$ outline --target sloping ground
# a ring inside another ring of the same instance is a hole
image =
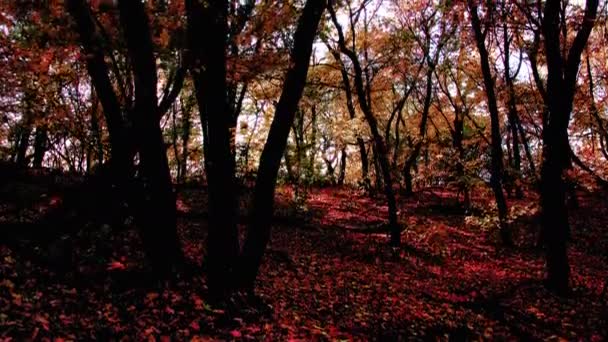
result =
[[[350,191],[338,189],[324,189],[311,191],[307,212],[297,220],[278,220],[257,285],[258,293],[266,304],[248,308],[235,304],[232,310],[212,307],[204,299],[205,279],[199,276],[155,286],[143,286],[141,269],[142,259],[136,232],[80,234],[75,240],[78,272],[62,275],[54,274],[21,258],[8,248],[0,247],[0,337],[17,340],[53,338],[85,340],[128,337],[132,340],[171,337],[175,340],[242,339],[282,340],[453,339],[533,339],[604,340],[608,335],[608,303],[599,301],[599,293],[608,274],[605,259],[608,207],[600,196],[581,197],[581,207],[572,212],[574,246],[570,252],[575,290],[570,298],[556,298],[542,289],[543,256],[534,250],[535,231],[532,206],[526,201],[513,202],[518,248],[504,251],[497,245],[491,228],[485,228],[483,217],[466,218],[451,207],[448,194],[422,194],[412,199],[400,199],[402,222],[408,223],[402,236],[407,248],[395,251],[386,246],[387,238],[381,227],[386,210],[380,200],[373,200]],[[189,189],[182,192],[177,205],[183,214],[178,225],[186,254],[194,260],[201,254],[205,232],[205,193],[199,190]],[[288,202],[290,190],[284,187],[279,193],[278,217],[294,215]],[[486,193],[478,193],[475,202],[485,205],[491,201]]]

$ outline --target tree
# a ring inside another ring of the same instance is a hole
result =
[[[514,186],[515,190],[515,196],[519,199],[523,198],[523,193],[521,185],[521,165],[520,142],[520,137],[518,127],[519,115],[517,109],[516,97],[514,83],[515,79],[521,69],[523,58],[521,51],[518,61],[518,66],[513,74],[510,67],[511,57],[511,45],[514,38],[514,33],[510,35],[510,31],[508,25],[508,17],[513,8],[508,6],[505,0],[501,5],[501,14],[503,37],[503,48],[502,52],[503,58],[504,78],[507,88],[507,106],[508,128],[510,132],[512,151],[512,156],[509,170],[507,174]],[[522,139],[525,138],[522,134]]]
[[[307,0],[296,29],[294,36],[294,45],[290,55],[290,66],[287,71],[283,85],[281,95],[275,109],[275,113],[266,142],[263,149],[258,170],[251,210],[251,221],[248,226],[247,234],[239,266],[240,287],[247,290],[253,289],[254,282],[258,272],[264,251],[270,237],[270,230],[274,204],[274,198],[277,176],[289,132],[294,120],[298,104],[305,86],[309,63],[312,52],[312,45],[316,36],[318,27],[326,4],[325,0]]]
[[[481,23],[478,12],[478,6],[476,0],[467,0],[467,2],[476,44],[479,53],[485,91],[487,96],[487,103],[490,114],[491,122],[491,175],[490,184],[494,193],[498,209],[499,223],[499,228],[502,241],[505,245],[512,245],[512,240],[511,233],[507,221],[508,210],[506,201],[503,191],[502,182],[504,169],[503,162],[502,139],[500,131],[500,121],[494,85],[494,79],[490,68],[489,55],[485,44],[485,40],[488,30],[482,31]]]
[[[422,113],[419,128],[419,135],[411,151],[406,160],[403,170],[405,185],[405,193],[410,196],[413,192],[412,177],[411,172],[419,156],[426,137],[428,120],[434,93],[433,84],[433,76],[443,49],[456,31],[458,26],[455,22],[451,24],[452,28],[448,30],[445,16],[449,15],[449,1],[445,5],[445,13],[438,13],[438,11],[433,11],[429,17],[423,18],[418,26],[422,28],[424,37],[419,38],[410,26],[411,33],[416,39],[422,50],[424,55],[422,64],[426,64],[425,83],[425,88]],[[439,30],[438,39],[433,39],[437,29]],[[438,20],[437,15],[441,16]],[[434,25],[440,26],[438,28]]]
[[[569,49],[565,50],[567,42],[560,34],[567,24],[561,14],[561,10],[564,5],[562,0],[548,0],[544,8],[542,22],[542,32],[544,39],[544,47],[547,64],[547,76],[546,97],[548,109],[543,132],[543,161],[541,167],[541,224],[547,259],[547,273],[546,286],[559,294],[568,293],[570,270],[567,251],[567,244],[569,233],[568,213],[566,203],[566,185],[563,178],[569,163],[570,147],[568,136],[568,128],[577,86],[577,78],[581,57],[595,23],[599,0],[587,0],[583,19],[580,27]],[[568,51],[563,56],[562,51]]]
[[[359,58],[355,52],[347,47],[343,31],[341,26],[338,21],[333,5],[328,6],[332,21],[338,33],[338,46],[340,51],[349,58],[354,70],[355,88],[357,94],[359,105],[369,126],[373,139],[376,153],[382,174],[384,186],[384,192],[388,203],[389,227],[391,234],[391,238],[390,242],[392,246],[398,247],[401,242],[401,228],[398,222],[396,204],[391,173],[389,168],[388,153],[385,142],[379,130],[377,120],[372,110],[369,98],[365,89],[363,78],[363,70],[360,63]]]
[[[81,43],[87,56],[87,69],[103,108],[110,135],[111,145],[111,166],[113,182],[121,188],[123,196],[134,189],[128,189],[133,170],[132,164],[135,152],[139,153],[142,180],[145,187],[145,195],[137,199],[136,207],[145,208],[134,215],[141,230],[146,252],[158,277],[165,277],[169,275],[173,267],[181,261],[181,252],[177,238],[176,225],[175,200],[159,121],[161,114],[157,100],[157,73],[153,45],[145,5],[139,2],[121,1],[117,5],[134,76],[135,95],[134,108],[126,108],[132,114],[134,139],[130,139],[120,102],[110,79],[108,67],[106,63],[103,49],[100,43],[102,39],[87,4],[80,0],[71,0],[67,3],[69,12],[75,20]]]
[[[237,260],[239,249],[236,221],[237,200],[236,195],[234,162],[231,147],[231,135],[232,119],[228,108],[227,90],[226,51],[227,47],[226,36],[228,31],[227,10],[227,3],[213,1],[202,3],[198,1],[186,0],[186,9],[188,16],[188,41],[194,63],[191,70],[194,83],[204,138],[205,150],[205,168],[208,186],[209,208],[209,228],[206,259],[209,291],[212,297],[220,299],[234,287],[233,268]]]

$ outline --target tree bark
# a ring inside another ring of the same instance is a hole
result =
[[[341,151],[340,160],[339,171],[338,175],[337,184],[340,186],[344,185],[345,177],[346,170],[347,156],[346,148],[344,146]]]
[[[36,128],[34,143],[34,151],[33,160],[32,164],[34,168],[38,168],[42,167],[42,164],[44,160],[45,155],[47,151],[47,142],[48,138],[47,129],[42,125],[38,125]]]
[[[145,189],[144,205],[147,210],[135,216],[141,230],[143,243],[154,270],[161,277],[166,277],[181,260],[181,252],[176,229],[176,206],[163,136],[158,118],[159,112],[157,97],[157,80],[156,65],[151,34],[146,11],[143,2],[128,0],[119,0],[118,5],[120,13],[120,20],[125,36],[127,48],[133,68],[135,91],[135,104],[133,113],[135,133],[137,138],[140,161],[140,170]]]
[[[561,42],[559,30],[562,19],[560,15],[562,0],[548,0],[545,4],[542,29],[548,73],[546,95],[548,109],[546,123],[543,128],[543,161],[541,167],[541,234],[546,248],[547,272],[546,284],[548,288],[560,294],[569,293],[569,280],[570,270],[567,252],[567,243],[569,232],[569,227],[566,200],[566,186],[563,173],[568,166],[570,158],[568,136],[568,128],[576,86],[577,77],[582,53],[595,23],[598,4],[598,0],[587,0],[583,22],[572,43],[564,59],[560,50],[566,46],[566,42]]]
[[[530,173],[534,179],[534,183],[538,183],[538,177],[535,164],[534,159],[532,155],[529,143],[520,118],[517,116],[517,127],[519,132],[519,136],[521,136],[522,142],[524,147],[525,155],[529,165]]]
[[[312,52],[312,47],[320,20],[326,4],[325,0],[307,0],[299,20],[294,37],[294,46],[290,56],[290,66],[287,72],[282,91],[261,157],[255,187],[251,211],[251,220],[247,229],[247,236],[243,249],[239,272],[241,289],[252,290],[261,262],[264,251],[270,237],[276,181],[281,159],[287,143],[287,138],[295,117],[296,110],[304,89],[308,72],[309,63]]]
[[[181,130],[182,153],[181,160],[180,183],[187,179],[188,173],[188,161],[190,153],[189,151],[189,147],[191,131],[191,108],[190,104],[184,104],[183,100],[182,98],[181,105],[182,118],[181,126]]]
[[[207,252],[206,259],[209,291],[212,298],[221,299],[234,288],[233,271],[238,257],[239,245],[236,217],[237,204],[234,156],[231,147],[231,135],[232,120],[228,104],[226,58],[227,44],[226,37],[228,32],[227,3],[219,2],[202,3],[194,0],[186,0],[186,7],[188,18],[188,37],[193,60],[199,62],[194,65],[193,74],[202,127],[205,138],[205,162],[207,178],[209,203],[209,232],[207,240]]]
[[[20,167],[27,167],[29,163],[27,156],[27,151],[29,147],[30,138],[32,129],[29,123],[23,123],[22,127],[20,127],[18,137],[17,143],[16,164]]]
[[[506,200],[502,189],[503,171],[504,173],[503,161],[502,140],[500,132],[500,120],[494,86],[494,81],[491,71],[489,61],[489,55],[485,43],[485,34],[482,32],[481,23],[478,13],[477,2],[474,0],[467,0],[473,30],[480,58],[485,90],[487,97],[491,121],[491,186],[494,193],[497,205],[499,218],[499,228],[502,241],[507,246],[512,245],[512,239],[510,229],[507,222],[507,216],[508,210]]]
[[[131,144],[128,138],[128,134],[123,117],[122,109],[118,98],[114,90],[109,74],[109,69],[105,61],[105,55],[99,43],[103,40],[97,29],[87,3],[82,0],[67,0],[67,6],[68,10],[75,22],[80,37],[80,41],[86,58],[87,69],[96,93],[102,105],[110,137],[111,157],[110,163],[114,178],[120,184],[120,179],[132,174],[132,162],[130,150]]]

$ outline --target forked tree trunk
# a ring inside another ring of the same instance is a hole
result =
[[[398,222],[396,202],[393,187],[392,179],[388,157],[388,152],[383,138],[378,127],[378,122],[371,109],[371,105],[367,100],[367,94],[363,82],[363,70],[360,64],[357,54],[346,46],[344,35],[333,8],[328,6],[332,21],[338,32],[338,42],[340,51],[348,57],[353,64],[355,81],[355,87],[359,104],[370,129],[374,142],[375,150],[376,150],[384,184],[384,192],[387,200],[389,221],[390,239],[390,244],[395,247],[400,246],[401,242],[401,228]],[[350,92],[350,86],[345,88]]]
[[[208,188],[209,206],[209,229],[206,260],[209,292],[213,299],[221,299],[234,288],[234,269],[238,257],[239,245],[236,221],[237,200],[236,193],[234,156],[231,149],[231,130],[233,119],[230,114],[227,96],[228,87],[227,82],[226,59],[228,25],[227,24],[227,3],[219,2],[202,3],[194,0],[186,0],[186,7],[188,18],[188,34],[193,60],[198,61],[193,67],[193,75],[204,138],[205,164]]]
[[[161,129],[158,119],[160,114],[156,94],[157,88],[156,65],[147,14],[143,3],[123,0],[118,2],[121,25],[124,33],[133,70],[135,85],[135,107],[133,111],[134,128],[132,132],[127,129],[120,102],[114,90],[103,50],[99,43],[103,40],[97,29],[88,4],[82,0],[67,0],[67,7],[76,24],[83,50],[87,56],[87,69],[100,102],[103,108],[110,137],[111,153],[110,168],[113,184],[117,185],[122,198],[131,198],[129,184],[133,175],[133,156],[139,151],[142,180],[146,185],[146,199],[137,198],[133,201],[139,208],[135,213],[147,254],[156,274],[163,277],[168,275],[180,255],[176,230],[175,203]]]
[[[157,94],[157,78],[153,44],[147,14],[143,3],[137,1],[121,0],[117,4],[120,12],[120,18],[133,68],[135,89],[134,126],[139,148],[140,170],[145,187],[144,192],[144,203],[145,211],[137,214],[136,218],[141,230],[143,243],[154,270],[158,276],[165,277],[172,273],[172,268],[181,262],[181,251],[177,235],[176,224],[176,206],[166,151],[161,128],[158,118],[159,112]]]
[[[87,3],[83,0],[67,0],[68,11],[74,20],[84,52],[90,58],[86,58],[87,69],[97,96],[103,108],[110,139],[110,162],[112,173],[115,183],[125,183],[125,179],[132,173],[132,162],[127,129],[123,118],[121,106],[111,81],[109,69],[105,61],[104,51],[99,44],[103,39],[98,31]]]
[[[587,0],[583,22],[568,51],[565,60],[562,56],[562,48],[566,47],[566,42],[560,42],[559,27],[563,24],[560,14],[562,0],[548,0],[545,5],[542,30],[544,37],[545,54],[547,61],[547,83],[546,98],[548,110],[543,130],[543,160],[541,168],[541,233],[546,250],[546,263],[547,271],[546,284],[548,288],[560,294],[569,292],[569,278],[570,270],[567,251],[569,228],[566,200],[566,185],[564,172],[569,164],[569,154],[568,129],[576,86],[581,56],[595,23],[598,5],[598,0]]]

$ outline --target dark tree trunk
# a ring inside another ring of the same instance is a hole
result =
[[[348,57],[353,64],[355,80],[355,87],[360,107],[368,124],[374,140],[374,146],[377,153],[384,183],[384,191],[388,204],[389,224],[391,235],[390,244],[396,247],[401,244],[401,228],[398,222],[396,202],[393,187],[387,149],[383,138],[378,127],[378,122],[371,109],[371,105],[367,100],[367,96],[363,81],[363,70],[360,64],[357,54],[353,51],[347,48],[342,28],[338,22],[335,12],[330,5],[328,8],[330,12],[332,21],[338,32],[338,40],[340,51]],[[351,87],[346,87],[349,91]]]
[[[241,279],[240,286],[244,289],[252,291],[266,245],[270,237],[271,223],[273,212],[276,181],[281,159],[286,146],[288,134],[293,123],[298,104],[304,90],[313,43],[316,36],[317,30],[326,2],[322,0],[307,0],[294,35],[294,45],[290,58],[290,64],[271,126],[268,137],[261,155],[251,211],[251,220],[248,226],[246,239],[243,249],[239,273]]]
[[[412,169],[414,166],[417,156],[415,159],[413,155],[419,155],[421,147],[422,146],[417,143],[412,151],[406,160],[403,171],[404,189],[404,195],[409,196],[413,195],[413,182]]]
[[[192,0],[186,0],[190,49],[195,61],[199,61],[201,65],[194,65],[195,70],[202,70],[193,72],[203,132],[205,136],[205,157],[209,202],[209,232],[207,240],[207,254],[206,259],[209,291],[212,298],[220,299],[232,290],[234,283],[232,277],[239,250],[238,232],[235,219],[237,207],[234,161],[231,145],[231,135],[232,119],[229,108],[227,94],[226,52],[227,48],[227,3],[219,2],[202,3]]]
[[[181,178],[179,181],[182,182],[187,178],[188,174],[188,161],[190,152],[189,151],[189,147],[191,131],[191,107],[189,104],[185,106],[182,99],[181,113],[182,111],[181,134],[182,149],[181,164],[181,169],[179,173]]]
[[[336,183],[335,168],[333,164],[333,160],[328,159],[324,157],[323,157],[327,170],[326,176],[329,181],[330,185],[335,185]]]
[[[527,159],[530,171],[535,183],[537,183],[537,179],[538,177],[534,160],[527,137],[522,125],[521,121],[519,117],[517,117],[517,127],[519,132],[519,136],[521,136],[522,143],[524,147],[525,154]]]
[[[47,133],[47,129],[42,126],[37,126],[35,134],[34,145],[33,167],[38,168],[42,167],[43,160],[45,155],[47,151],[47,139],[48,141]]]
[[[361,162],[361,178],[362,182],[365,186],[369,186],[370,185],[369,174],[369,159],[364,140],[361,137],[357,137],[357,145],[359,150]]]
[[[459,110],[455,110],[454,126],[453,145],[455,150],[458,152],[458,161],[456,167],[456,172],[457,174],[459,187],[462,192],[464,197],[463,202],[463,207],[467,210],[471,207],[470,196],[470,188],[468,183],[465,178],[465,167],[464,163],[466,156],[463,144],[464,136],[464,115],[461,114]],[[460,108],[456,106],[455,108]]]
[[[120,19],[133,69],[135,90],[134,123],[140,159],[140,169],[145,188],[145,198],[143,204],[146,210],[135,216],[141,230],[144,247],[148,256],[157,275],[163,277],[168,276],[181,259],[181,253],[176,228],[176,208],[170,173],[163,136],[158,118],[157,84],[156,65],[151,34],[146,11],[143,3],[136,1],[120,0],[118,4],[120,12]]]
[[[547,257],[547,273],[546,284],[548,288],[560,294],[568,293],[569,289],[569,278],[570,270],[567,252],[567,243],[569,232],[569,227],[566,200],[566,184],[563,174],[570,162],[568,135],[568,128],[577,81],[577,76],[582,54],[595,22],[599,0],[587,0],[583,22],[572,43],[565,59],[561,52],[567,42],[560,42],[559,28],[562,23],[560,12],[562,0],[548,0],[545,5],[542,30],[543,34],[548,74],[546,96],[548,110],[543,131],[543,160],[541,168],[541,235],[545,245]]]
[[[347,154],[346,149],[344,146],[341,151],[340,160],[339,171],[338,175],[337,184],[340,186],[344,185],[345,176],[346,172]]]
[[[485,42],[485,36],[482,32],[481,23],[478,14],[477,4],[475,0],[468,0],[468,6],[477,47],[479,52],[485,89],[487,97],[491,121],[491,186],[494,193],[498,209],[500,234],[502,241],[505,245],[512,245],[512,239],[510,229],[507,222],[507,216],[508,210],[506,201],[502,187],[502,181],[504,169],[503,164],[502,140],[500,132],[500,121],[495,92],[493,79],[489,62],[489,57]]]
[[[16,164],[21,167],[27,167],[29,163],[27,156],[27,151],[29,147],[30,138],[32,129],[28,122],[24,124],[21,128],[20,126],[17,145]]]

